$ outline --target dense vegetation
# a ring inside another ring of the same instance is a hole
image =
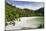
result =
[[[6,2],[5,8],[5,12],[6,18],[5,16],[6,21],[12,21],[20,17],[24,17],[35,16],[44,16],[44,8],[41,8],[37,10],[27,9],[28,8],[21,9],[11,5],[7,3]]]

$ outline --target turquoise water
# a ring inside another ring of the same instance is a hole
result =
[[[11,25],[6,26],[6,30],[10,30],[19,29],[31,29],[29,28],[34,29],[36,28],[36,29],[40,27],[41,28],[43,28],[44,22],[44,17],[43,16],[39,17],[40,16],[36,17],[24,17],[18,18],[22,21],[15,21],[15,26]]]

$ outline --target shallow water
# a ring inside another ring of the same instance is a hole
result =
[[[19,29],[30,29],[37,28],[41,25],[43,25],[43,19],[44,21],[43,17],[22,17],[18,19],[22,20],[20,21],[15,21],[15,26],[11,25],[6,26],[6,30],[10,30]]]

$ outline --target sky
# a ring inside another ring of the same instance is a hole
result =
[[[43,2],[45,0],[11,0],[14,1],[28,1],[31,2],[29,1],[38,2]]]
[[[33,9],[33,10],[39,9],[39,8],[43,7],[43,2],[40,0],[39,1],[37,0],[37,1],[36,0],[33,2],[33,0],[32,1],[18,1],[18,0],[16,1],[16,0],[7,0],[8,3],[12,4],[14,6],[18,7],[18,8],[22,8],[23,9],[23,8]],[[36,1],[36,2],[35,2]],[[41,1],[41,2],[40,2]]]

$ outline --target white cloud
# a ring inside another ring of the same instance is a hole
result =
[[[25,7],[21,6],[16,5],[17,8],[25,9],[23,8]]]
[[[24,9],[25,8],[31,9],[35,10],[40,8],[43,7],[43,3],[39,3],[34,6],[34,4],[31,6],[27,6],[23,5],[25,6],[16,5],[16,7]],[[39,2],[43,2],[43,0],[29,0],[31,1],[27,0],[11,0],[14,1],[27,1],[31,2],[29,1]]]
[[[16,5],[17,8],[25,9],[24,8],[32,9],[33,8],[29,6],[29,7],[24,6],[20,6]]]
[[[44,7],[43,4],[44,3],[36,3],[38,4],[34,3],[36,4],[28,5],[28,4],[23,6],[19,5],[16,5],[16,7],[24,9],[24,8],[33,9],[31,10],[36,10],[42,7]]]
[[[43,3],[39,3],[34,5],[33,3],[32,8],[33,10],[40,9],[38,8],[44,7]]]

